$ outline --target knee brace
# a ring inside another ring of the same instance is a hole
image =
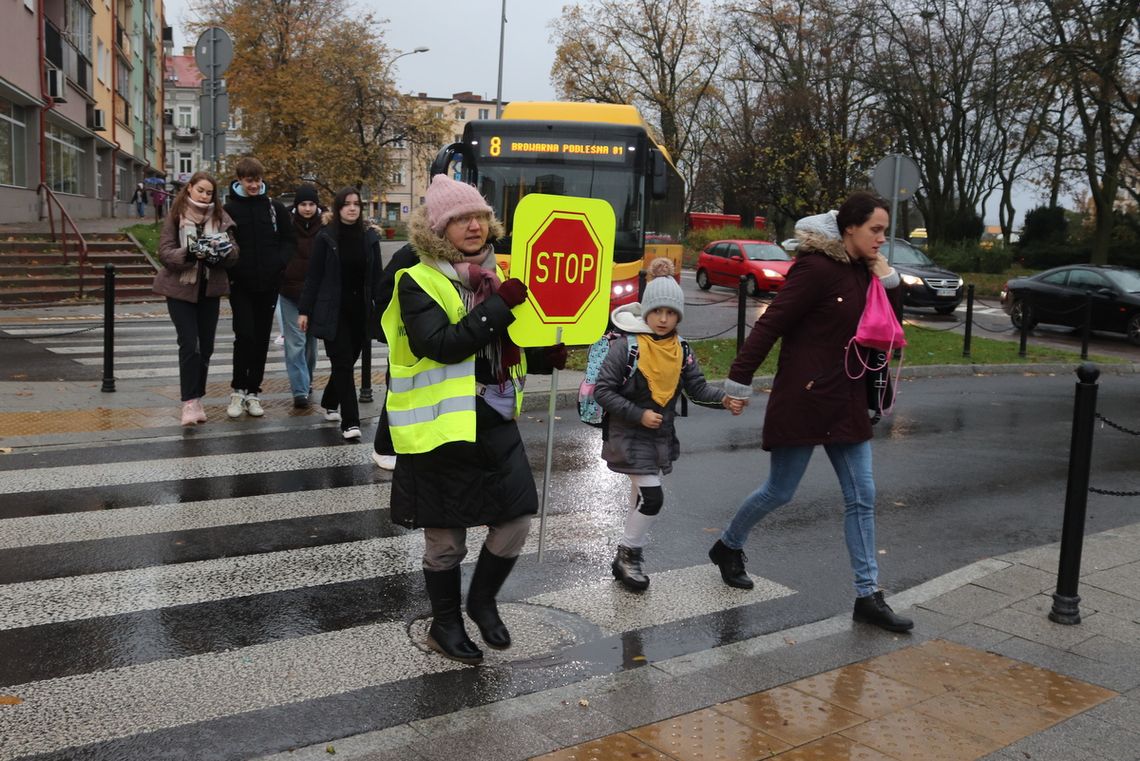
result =
[[[664,501],[663,490],[661,486],[644,486],[639,488],[638,507],[638,512],[651,516],[656,515],[660,512]]]

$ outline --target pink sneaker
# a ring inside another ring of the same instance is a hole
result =
[[[198,420],[197,414],[194,408],[195,404],[194,400],[184,402],[182,406],[181,421],[181,426],[194,426]]]
[[[199,398],[191,400],[196,417],[196,423],[203,423],[207,421],[207,416],[201,403],[201,399]]]

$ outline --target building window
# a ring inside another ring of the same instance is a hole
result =
[[[178,110],[176,126],[181,127],[193,127],[193,111],[192,106],[186,105],[178,105]]]
[[[193,173],[193,156],[191,152],[179,152],[178,157],[178,173],[188,175]]]
[[[403,171],[394,171],[391,176],[391,181],[392,185],[397,186],[403,186],[404,184]]]
[[[485,108],[479,108],[478,111],[478,119],[483,120],[489,119],[490,115],[489,109]]]
[[[455,120],[466,120],[466,109],[461,107],[455,110]]]
[[[6,100],[0,99],[0,184],[23,186],[25,182],[26,136],[23,109]]]
[[[47,146],[47,178],[49,187],[56,192],[78,195],[81,191],[85,149],[81,147],[79,138],[64,131],[55,125],[49,124],[46,132]]]

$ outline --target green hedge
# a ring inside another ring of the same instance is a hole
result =
[[[1013,254],[1010,249],[1000,246],[987,248],[972,242],[960,243],[932,243],[925,252],[937,263],[955,272],[976,272],[996,274],[1006,272],[1013,260]]]
[[[716,227],[688,231],[684,239],[684,247],[683,264],[691,267],[695,265],[700,252],[712,241],[736,239],[771,241],[771,232],[763,229],[738,227]]]

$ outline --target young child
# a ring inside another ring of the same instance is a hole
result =
[[[743,401],[726,398],[723,389],[708,384],[694,356],[684,350],[676,330],[684,311],[684,294],[673,276],[673,264],[666,258],[657,258],[649,266],[650,279],[640,302],[616,308],[610,317],[617,330],[637,336],[638,357],[635,370],[628,380],[629,336],[614,338],[598,375],[594,394],[597,402],[604,410],[602,457],[612,471],[627,474],[631,481],[631,508],[612,568],[615,578],[633,592],[646,590],[650,582],[642,567],[642,551],[664,502],[661,477],[671,472],[673,461],[679,457],[679,443],[674,430],[675,406],[682,389],[694,402],[707,406],[722,406],[737,415],[743,411]]]

